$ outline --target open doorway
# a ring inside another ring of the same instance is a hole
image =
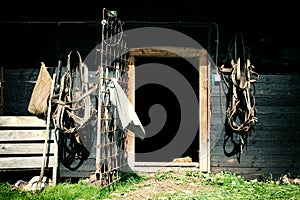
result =
[[[140,155],[158,150],[170,143],[178,133],[181,122],[182,112],[180,103],[173,91],[169,88],[159,84],[152,83],[136,88],[135,95],[135,110],[140,119],[142,124],[147,128],[148,125],[154,121],[161,120],[163,124],[157,123],[162,127],[157,127],[150,129],[146,129],[146,134],[149,136],[142,140],[136,137],[135,142],[135,151],[136,153],[135,162],[172,162],[175,158],[167,152],[155,157],[145,157]],[[191,59],[187,60],[181,57],[137,57],[135,60],[136,71],[140,65],[153,65],[153,67],[159,67],[157,64],[171,68],[181,75],[187,80],[193,91],[198,102],[199,100],[198,96],[199,90],[199,72],[195,66],[199,65],[199,58],[195,57]],[[186,134],[187,138],[194,137],[188,148],[178,157],[187,157],[191,158],[192,162],[199,162],[199,128],[196,133],[182,133]],[[149,109],[159,106],[164,108],[165,114],[161,119],[152,119],[149,115]],[[199,118],[197,112],[196,115],[188,117]],[[136,80],[144,78],[136,76]],[[198,106],[193,109],[198,110]],[[171,78],[166,76],[166,79]]]

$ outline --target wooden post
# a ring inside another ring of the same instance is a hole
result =
[[[200,55],[199,66],[199,163],[200,171],[203,172],[210,172],[210,125],[209,127],[210,119],[209,121],[210,115],[210,109],[209,94],[210,96],[209,87],[210,87],[209,83],[210,79],[208,61],[207,57],[207,53]]]
[[[209,63],[207,58],[208,54],[207,53],[205,59],[206,57],[207,69],[207,97],[206,95],[207,103],[207,153],[207,172],[210,172],[210,161],[211,157],[210,150],[211,149],[210,142],[211,134],[210,136],[211,114],[211,63]]]
[[[51,129],[50,137],[49,139],[54,141],[54,155],[53,153],[54,160],[52,170],[53,170],[52,173],[52,180],[54,185],[56,185],[58,180],[57,181],[58,175],[58,168],[59,164],[58,157],[58,145],[57,141],[59,140],[59,133],[55,131],[57,130],[55,129]]]
[[[129,62],[128,68],[129,66],[128,73],[128,98],[134,108],[135,106],[135,58],[132,56],[130,56],[128,60]],[[129,131],[127,133],[127,138],[126,150],[128,157],[128,163],[130,170],[134,171],[135,155],[135,134]]]

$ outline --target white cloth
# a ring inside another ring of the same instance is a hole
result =
[[[110,98],[111,102],[117,109],[118,116],[120,120],[121,124],[120,125],[122,129],[127,129],[134,133],[138,138],[144,139],[146,134],[142,124],[141,123],[134,109],[134,108],[127,97],[127,96],[115,78],[110,79],[114,84],[114,88],[113,86],[110,90]]]

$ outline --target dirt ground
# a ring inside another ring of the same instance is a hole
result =
[[[114,193],[110,194],[116,199],[137,200],[153,199],[157,199],[157,195],[161,196],[165,194],[166,196],[174,193],[179,191],[185,194],[197,194],[202,192],[214,190],[212,187],[206,185],[202,185],[201,180],[197,181],[195,177],[187,177],[184,170],[178,171],[180,170],[167,170],[167,171],[156,173],[155,172],[151,173],[147,173],[148,179],[139,184],[135,185],[134,189],[127,192],[121,193]],[[162,196],[160,199],[164,199]],[[143,175],[143,173],[140,174]]]

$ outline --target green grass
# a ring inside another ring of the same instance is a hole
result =
[[[92,186],[88,185],[86,180],[81,179],[75,184],[67,181],[62,183],[58,183],[55,187],[47,186],[43,191],[29,191],[15,190],[17,189],[12,190],[10,184],[6,182],[7,183],[0,183],[0,200],[61,200],[83,200],[102,199],[111,198],[111,193],[114,191],[120,191],[118,192],[126,191],[134,185],[139,183],[147,178],[147,177],[139,175],[135,173],[127,173],[122,176],[121,180],[115,183],[110,186],[103,188],[98,187],[100,186]]]
[[[193,191],[193,193],[188,193],[185,191],[179,190],[170,194],[163,193],[156,195],[156,198],[163,200],[167,199],[194,200],[206,199],[213,200],[222,200],[220,199],[229,200],[245,199],[249,200],[256,199],[266,200],[264,199],[273,200],[286,200],[284,199],[293,200],[300,199],[300,185],[290,184],[280,184],[279,181],[269,180],[262,182],[256,181],[258,180],[247,181],[242,177],[238,174],[225,171],[218,174],[205,174],[198,172],[194,172],[190,171],[186,173],[185,179],[195,179],[195,178],[202,182],[202,185],[208,185],[213,187],[213,190],[201,191]],[[163,177],[168,177],[168,175],[163,175]],[[170,178],[177,178],[175,177],[169,177]]]
[[[198,200],[202,199],[217,200],[225,199],[230,200],[245,199],[249,200],[256,199],[280,200],[287,199],[300,199],[300,185],[288,184],[281,184],[277,181],[271,180],[260,182],[256,180],[250,181],[246,181],[244,178],[237,174],[224,171],[217,174],[206,174],[196,171],[188,171],[182,176],[178,176],[173,172],[156,172],[153,180],[158,181],[173,180],[174,184],[181,185],[200,182],[202,188],[206,186],[211,188],[207,190],[197,190],[193,191],[181,190],[177,190],[170,192],[164,192],[153,195],[153,199],[165,199],[192,200],[190,199]],[[114,199],[114,195],[117,194],[122,197],[123,194],[139,189],[145,180],[149,179],[148,174],[143,174],[129,173],[123,175],[121,180],[111,186],[101,189],[96,186],[88,186],[86,180],[79,180],[78,183],[72,183],[67,181],[63,183],[59,183],[53,187],[47,186],[43,191],[30,191],[12,190],[10,184],[6,183],[0,183],[0,200],[34,200],[55,200],[76,200],[109,199]]]

